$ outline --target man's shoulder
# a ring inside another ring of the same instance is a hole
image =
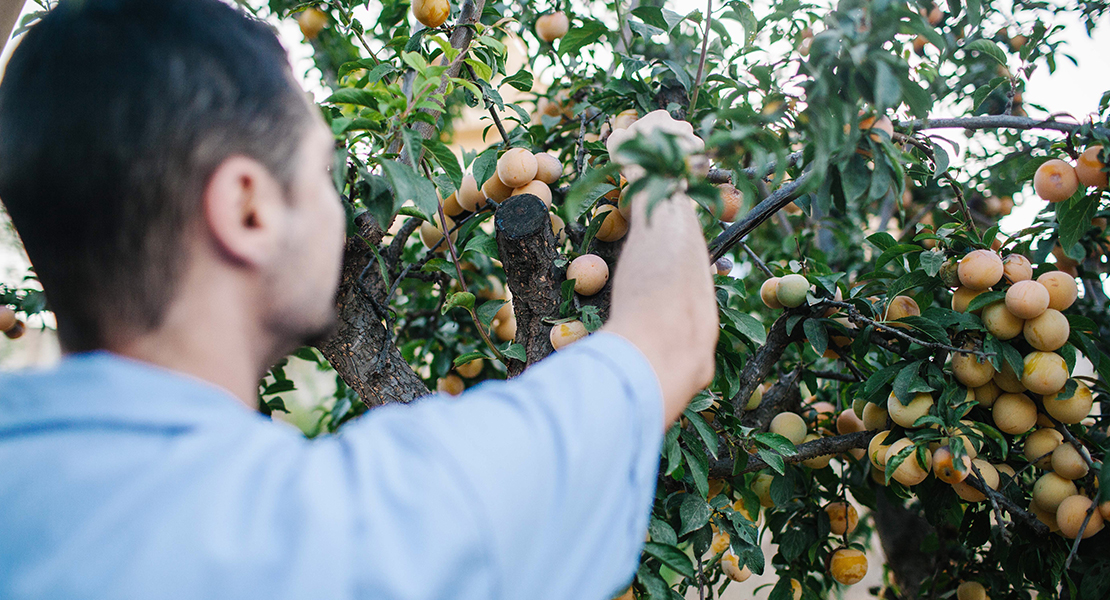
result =
[[[93,352],[67,356],[54,366],[0,374],[0,437],[50,429],[102,427],[119,429],[182,430],[199,426],[224,424],[240,428],[248,425],[265,423],[264,417],[248,409],[227,392],[191,377],[105,352]]]

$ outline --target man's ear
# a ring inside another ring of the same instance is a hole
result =
[[[205,188],[203,196],[204,224],[216,247],[229,259],[245,266],[261,267],[268,264],[279,254],[281,238],[284,234],[286,210],[282,187],[266,167],[256,160],[240,155],[227,157],[214,171]]]

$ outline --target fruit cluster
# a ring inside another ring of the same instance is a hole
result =
[[[1099,145],[1093,145],[1085,150],[1078,158],[1077,163],[1074,167],[1066,161],[1059,159],[1051,159],[1043,163],[1037,170],[1034,177],[1034,189],[1041,198],[1051,203],[1061,202],[1070,199],[1081,186],[1087,187],[1106,188],[1108,184],[1108,173],[1103,170],[1107,164],[1101,159],[1103,147]]]

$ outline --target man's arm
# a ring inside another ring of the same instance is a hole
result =
[[[511,381],[483,384],[459,398],[435,396],[407,406],[385,406],[346,428],[340,437],[360,521],[356,553],[369,562],[361,574],[367,588],[386,597],[401,589],[404,597],[437,597],[438,590],[454,581],[468,593],[453,593],[452,598],[604,599],[632,579],[647,526],[661,442],[662,401],[650,364],[626,339],[600,332],[567,348]],[[375,568],[374,556],[398,569]]]

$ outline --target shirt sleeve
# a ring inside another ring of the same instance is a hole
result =
[[[406,406],[387,406],[348,426],[339,438],[349,469],[357,515],[356,554],[378,557],[379,564],[365,563],[360,588],[370,594],[404,598],[605,599],[632,580],[646,531],[663,434],[661,389],[650,365],[634,345],[615,334],[599,332],[558,352],[511,381],[485,383],[457,398],[435,395]]]

